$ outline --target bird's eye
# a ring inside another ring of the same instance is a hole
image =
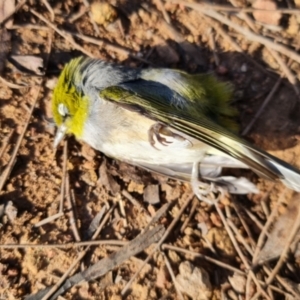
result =
[[[68,109],[63,103],[59,103],[61,104],[58,104],[58,111],[60,115],[64,117],[68,115],[69,113]]]

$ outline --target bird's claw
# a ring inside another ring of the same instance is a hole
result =
[[[212,182],[208,183],[203,182],[199,180],[199,168],[200,162],[194,162],[191,177],[191,183],[194,194],[198,197],[198,199],[205,202],[210,205],[212,205],[219,201],[219,199],[221,199],[224,194],[225,190],[223,188],[216,185]]]
[[[205,183],[198,180],[197,182],[192,182],[192,188],[194,193],[197,197],[200,200],[210,205],[212,205],[219,201],[219,199],[222,198],[223,193],[224,195],[224,191],[221,187],[217,187],[214,183]]]
[[[171,144],[175,141],[187,141],[184,137],[172,131],[171,131],[169,127],[163,124],[159,123],[155,123],[149,128],[148,133],[148,138],[149,142],[155,149],[159,150],[155,145],[156,141],[157,142],[164,146],[167,146]],[[188,141],[191,146],[193,144],[192,143]],[[170,140],[166,139],[169,138]],[[154,138],[155,136],[156,140]]]

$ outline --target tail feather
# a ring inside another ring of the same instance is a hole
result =
[[[298,192],[300,192],[300,175],[299,171],[293,168],[285,163],[283,164],[273,160],[269,162],[277,169],[281,176],[279,176],[280,182],[281,180],[284,184],[286,186],[289,188]]]

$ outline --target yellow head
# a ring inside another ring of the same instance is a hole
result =
[[[74,59],[65,66],[58,80],[58,82],[54,90],[52,101],[52,112],[55,123],[59,128],[54,143],[55,147],[62,140],[65,134],[74,134],[76,138],[80,138],[82,134],[84,126],[88,113],[89,103],[89,99],[83,92],[81,86],[81,75],[80,70],[81,64],[84,59],[82,56],[78,58]]]

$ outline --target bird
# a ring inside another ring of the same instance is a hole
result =
[[[164,68],[132,68],[98,59],[79,56],[73,59],[63,68],[53,92],[52,103],[53,118],[58,128],[54,141],[55,148],[66,135],[74,135],[76,139],[86,143],[110,157],[172,178],[191,182],[194,191],[199,199],[206,200],[205,196],[212,191],[225,190],[233,194],[259,193],[256,185],[244,177],[222,176],[222,168],[234,168],[251,169],[259,176],[273,181],[280,180],[287,188],[300,192],[300,170],[259,148],[238,136],[238,126],[236,121],[237,111],[230,105],[233,90],[229,83],[220,81],[212,73],[190,74],[180,70]]]

